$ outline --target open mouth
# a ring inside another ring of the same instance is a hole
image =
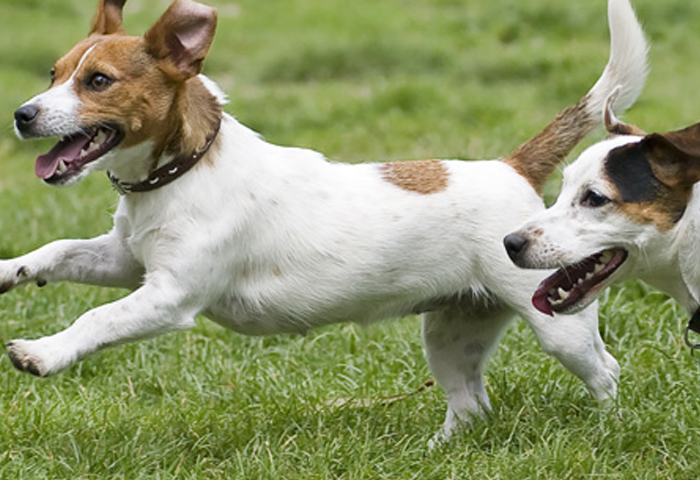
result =
[[[548,315],[555,313],[573,313],[586,306],[605,285],[606,281],[624,262],[628,255],[626,250],[619,248],[614,248],[597,253],[573,265],[558,270],[541,282],[532,298],[532,302],[536,309]]]
[[[35,166],[35,175],[50,184],[63,184],[80,173],[86,165],[98,159],[117,146],[124,137],[122,130],[116,126],[108,125],[102,125],[84,129],[77,133],[65,136],[47,153],[38,157]]]

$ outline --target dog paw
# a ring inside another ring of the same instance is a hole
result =
[[[586,382],[593,396],[604,405],[609,405],[614,404],[614,400],[617,396],[617,392],[620,370],[618,362],[608,353],[604,351],[604,365],[593,379]]]
[[[21,266],[19,267],[10,267],[8,271],[0,273],[0,294],[6,293],[18,285],[27,281],[31,278],[31,273],[27,266]]]
[[[14,366],[19,370],[43,377],[56,373],[74,363],[64,350],[55,348],[49,337],[36,340],[13,340],[7,344],[9,358]]]
[[[37,376],[43,376],[47,375],[47,369],[44,361],[42,357],[32,350],[32,341],[19,340],[15,340],[7,343],[9,357],[12,363],[18,370],[30,373]]]
[[[445,429],[446,428],[442,428],[437,432],[433,436],[428,442],[428,450],[434,450],[440,448],[445,445],[449,442],[452,436],[452,432]]]

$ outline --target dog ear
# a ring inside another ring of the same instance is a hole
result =
[[[660,134],[656,133],[646,136],[641,143],[642,147],[646,150],[648,159],[654,175],[663,183],[670,187],[684,187],[688,188],[700,180],[700,124],[696,124],[681,130]]]
[[[124,34],[125,32],[122,26],[122,10],[126,0],[101,0],[98,6],[89,35],[96,34],[100,35],[119,34]]]
[[[610,94],[606,100],[604,110],[604,124],[607,131],[612,135],[629,135],[644,136],[647,134],[644,131],[637,127],[620,121],[616,116],[613,109],[613,105],[621,90],[621,86],[617,86]]]
[[[214,8],[187,0],[178,0],[170,6],[157,22],[148,31],[144,37],[151,53],[155,58],[164,62],[166,74],[179,81],[183,81],[200,73],[202,68],[203,61],[212,43],[217,23],[217,14]]]

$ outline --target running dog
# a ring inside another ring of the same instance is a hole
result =
[[[35,174],[49,185],[68,185],[95,171],[105,171],[121,195],[110,233],[87,240],[61,240],[0,264],[0,289],[4,292],[26,282],[68,281],[133,289],[127,297],[87,312],[65,330],[37,340],[14,340],[8,344],[10,360],[18,369],[42,376],[55,374],[101,348],[192,327],[198,313],[242,334],[303,333],[314,327],[342,321],[364,322],[421,313],[427,361],[447,396],[447,417],[438,438],[447,439],[458,424],[490,407],[481,375],[488,355],[515,313],[525,318],[545,349],[581,378],[594,396],[602,400],[615,394],[619,365],[606,351],[597,329],[597,309],[582,311],[580,320],[559,328],[531,306],[529,296],[544,274],[514,267],[500,245],[504,235],[545,207],[539,195],[545,179],[577,142],[599,123],[604,101],[616,85],[622,85],[618,109],[628,108],[641,92],[646,74],[646,41],[628,0],[610,0],[611,56],[601,78],[579,103],[562,111],[544,130],[502,160],[472,162],[439,160],[353,165],[333,163],[314,151],[271,145],[221,110],[226,96],[200,71],[216,30],[216,10],[187,0],[175,2],[142,37],[126,35],[122,26],[123,0],[102,0],[89,35],[55,63],[50,88],[22,105],[15,113],[15,128],[20,138],[61,137],[55,147],[36,160]]]

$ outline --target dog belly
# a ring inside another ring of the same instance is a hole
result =
[[[205,316],[225,327],[246,335],[269,335],[283,333],[292,333],[305,334],[308,330],[333,323],[350,322],[365,324],[384,319],[397,318],[440,308],[460,297],[461,293],[451,293],[427,297],[417,292],[405,296],[397,293],[390,295],[378,295],[373,292],[359,293],[352,295],[340,295],[323,299],[306,297],[299,295],[286,295],[267,299],[267,301],[255,301],[234,296],[224,297],[203,312]]]
[[[292,317],[285,317],[258,310],[254,308],[245,308],[242,306],[227,306],[222,304],[211,308],[203,312],[206,317],[224,327],[245,335],[259,336],[264,335],[270,335],[284,333],[292,333],[305,334],[310,327],[302,322],[296,320]]]
[[[268,305],[243,300],[239,298],[226,298],[203,312],[206,317],[225,327],[246,335],[268,335],[284,333],[292,333],[305,334],[308,330],[333,323],[348,322],[368,323],[383,318],[399,317],[413,312],[404,300],[389,300],[383,303],[375,301],[355,301],[337,302],[333,305],[314,304],[310,299],[297,298],[287,302],[282,301],[272,302]]]

